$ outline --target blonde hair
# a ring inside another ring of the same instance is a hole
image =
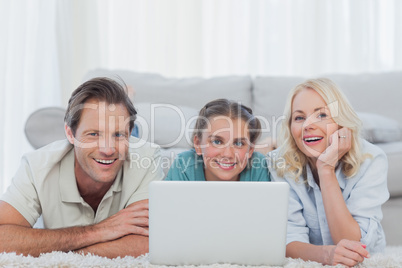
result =
[[[285,164],[274,164],[274,168],[277,170],[277,174],[282,178],[286,174],[292,175],[296,182],[305,170],[307,163],[307,157],[300,150],[297,146],[295,141],[291,133],[291,122],[292,106],[294,98],[302,89],[311,89],[318,93],[324,100],[327,105],[333,119],[340,127],[346,127],[350,129],[352,134],[352,140],[351,149],[339,160],[343,164],[342,172],[349,178],[355,175],[360,168],[361,164],[367,156],[362,155],[360,144],[360,134],[362,123],[355,112],[344,94],[340,90],[336,84],[329,79],[325,78],[318,79],[310,79],[298,85],[289,92],[287,99],[284,112],[285,120],[282,121],[281,132],[279,139],[280,149],[279,153],[283,158]]]

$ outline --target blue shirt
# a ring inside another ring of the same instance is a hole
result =
[[[351,178],[347,178],[341,170],[341,166],[336,167],[336,175],[345,203],[351,214],[360,226],[361,234],[361,242],[367,245],[367,250],[371,253],[380,252],[385,248],[386,244],[385,235],[380,222],[383,216],[381,206],[388,200],[389,196],[387,185],[387,178],[388,162],[385,153],[379,148],[362,139],[362,151],[372,156],[363,162],[357,174]],[[278,159],[278,149],[268,154],[269,167],[273,181],[286,181],[290,186],[290,192],[287,233],[287,244],[294,241],[298,241],[318,245],[334,245],[327,222],[323,201],[320,189],[314,180],[310,167],[307,165],[307,178],[301,176],[298,183],[292,178],[285,175],[285,179],[278,176],[273,166],[272,160]]]
[[[205,181],[203,157],[196,154],[195,150],[193,149],[179,154],[172,164],[166,177],[165,180],[178,181]],[[249,165],[240,173],[240,181],[271,181],[269,171],[267,166],[266,157],[262,154],[255,151],[249,161]]]

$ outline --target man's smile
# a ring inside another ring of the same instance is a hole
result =
[[[95,161],[101,164],[108,165],[109,165],[115,162],[117,159],[98,159],[94,158]]]

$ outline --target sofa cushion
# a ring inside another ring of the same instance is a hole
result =
[[[31,145],[36,149],[46,145],[54,141],[66,138],[65,134],[64,123],[64,118],[66,109],[59,107],[47,107],[36,110],[32,113],[27,120],[25,126],[25,133],[28,140]]]
[[[402,77],[401,72],[384,72],[382,73],[374,73],[352,74],[347,75],[343,74],[337,74],[325,75],[322,77],[327,77],[333,80],[341,88],[348,98],[356,111],[373,113],[386,116],[395,120],[402,126],[402,117],[400,116],[400,112],[395,112],[396,107],[400,107],[400,102],[402,99]]]
[[[228,98],[235,101],[239,101],[247,106],[251,106],[251,87],[252,85],[250,76],[234,76],[216,77],[208,79],[204,78],[167,78],[157,74],[145,73],[140,73],[124,70],[117,70],[97,69],[88,72],[84,78],[84,82],[95,77],[108,77],[116,80],[120,77],[126,84],[132,86],[135,92],[134,103],[146,102],[153,103],[164,103],[176,105],[183,105],[195,108],[199,110],[207,103],[212,100],[220,98]]]
[[[135,123],[138,127],[139,137],[143,139],[157,144],[164,148],[176,147],[177,148],[190,148],[192,145],[192,129],[194,128],[198,113],[197,109],[185,106],[179,106],[168,104],[139,103],[135,105],[138,113]]]
[[[402,197],[397,198],[391,198],[382,206],[383,218],[381,222],[383,228],[385,233],[387,246],[398,246],[402,245],[402,234],[400,224],[402,221],[402,215],[401,211],[402,205]],[[401,266],[400,262],[392,265],[384,264],[383,267],[396,267]],[[400,254],[401,250],[397,253],[395,252],[398,256],[402,256]]]
[[[262,126],[262,137],[271,136],[276,140],[279,133],[280,126],[283,119],[283,113],[285,104],[289,91],[298,84],[304,81],[306,79],[299,77],[263,76],[265,77],[260,76],[255,78],[253,84],[253,110],[255,115],[259,116]]]
[[[401,173],[402,153],[402,141],[397,142],[383,143],[375,144],[379,147],[386,153],[388,160],[388,189],[390,193],[391,197],[402,197],[402,177]]]
[[[373,143],[380,143],[400,141],[402,140],[402,130],[400,126],[397,121],[382,115],[370,113],[359,112],[357,113],[363,124],[363,137],[369,141]]]

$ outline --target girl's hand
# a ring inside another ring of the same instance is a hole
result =
[[[326,246],[328,250],[327,260],[326,263],[330,265],[335,265],[339,264],[344,265],[348,267],[352,267],[364,261],[364,258],[369,258],[370,256],[369,252],[365,248],[367,247],[360,242],[351,240],[343,239],[335,246]]]
[[[323,153],[319,157],[316,164],[318,170],[327,169],[334,170],[339,160],[351,149],[352,137],[351,130],[345,127],[343,127],[332,134],[329,138],[329,145]]]

